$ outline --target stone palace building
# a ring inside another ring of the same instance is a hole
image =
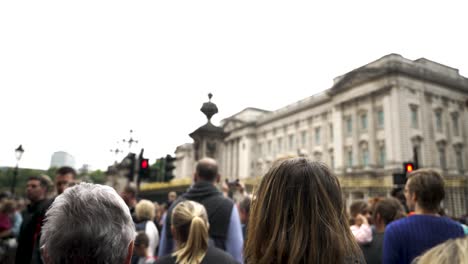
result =
[[[423,58],[412,61],[397,54],[390,54],[336,78],[332,87],[322,92],[274,111],[267,111],[255,108],[247,108],[221,121],[220,138],[212,142],[209,137],[204,139],[213,156],[219,160],[221,174],[227,179],[247,182],[262,176],[276,158],[291,155],[300,155],[325,162],[331,167],[339,178],[348,203],[356,199],[365,199],[376,196],[387,196],[394,187],[392,173],[403,171],[403,162],[412,161],[416,151],[420,167],[438,169],[446,178],[447,194],[444,204],[449,215],[460,216],[468,212],[468,79],[460,75],[458,70]],[[193,137],[195,141],[176,148],[176,178],[192,177],[196,159],[204,155],[200,151],[200,137]],[[215,127],[209,121],[206,126]]]

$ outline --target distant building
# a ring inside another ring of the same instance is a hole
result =
[[[66,152],[62,151],[58,151],[53,154],[51,159],[51,163],[50,167],[56,167],[69,166],[74,168],[75,166],[75,159],[73,156]]]
[[[177,147],[176,152],[175,150],[176,158],[175,165],[176,167],[174,172],[175,178],[188,178],[192,177],[195,168],[195,164],[193,148],[193,144],[192,143],[188,143]]]
[[[460,75],[458,70],[423,58],[412,61],[397,54],[390,54],[336,78],[331,88],[272,112],[249,108],[223,120],[221,125],[225,134],[219,163],[221,175],[225,178],[246,180],[261,177],[277,158],[292,155],[299,155],[326,162],[339,178],[348,204],[357,199],[365,199],[376,196],[389,196],[393,187],[392,174],[403,170],[403,162],[413,160],[413,152],[417,153],[420,167],[438,169],[446,180],[446,197],[444,204],[449,215],[460,216],[468,213],[468,79]],[[185,147],[179,147],[176,151],[179,164],[184,164],[183,158],[191,158]],[[177,177],[185,177],[187,173],[179,173]]]

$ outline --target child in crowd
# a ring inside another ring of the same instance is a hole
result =
[[[136,264],[151,264],[155,263],[156,258],[149,255],[149,239],[145,232],[141,231],[137,235],[135,239],[134,246],[134,252],[137,257],[138,257],[138,262],[137,260]]]

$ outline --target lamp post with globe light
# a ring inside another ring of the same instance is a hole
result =
[[[14,172],[12,184],[11,189],[11,193],[13,196],[15,195],[16,179],[18,175],[19,163],[20,160],[24,152],[22,145],[19,145],[19,147],[15,149],[16,160],[17,160],[16,166]]]

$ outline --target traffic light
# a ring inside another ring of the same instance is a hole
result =
[[[119,166],[119,167],[125,171],[125,174],[129,181],[130,182],[134,181],[135,163],[136,157],[134,153],[129,153],[123,160]]]
[[[407,162],[403,164],[404,166],[404,173],[406,174],[410,173],[414,170],[416,169],[415,164],[412,162]]]
[[[139,168],[139,177],[140,179],[144,179],[149,178],[150,174],[149,160],[142,158],[144,159],[140,159]]]
[[[167,155],[165,159],[165,166],[164,181],[167,182],[171,181],[174,177],[173,171],[176,167],[175,168],[174,162],[176,159],[176,158],[169,155]]]

